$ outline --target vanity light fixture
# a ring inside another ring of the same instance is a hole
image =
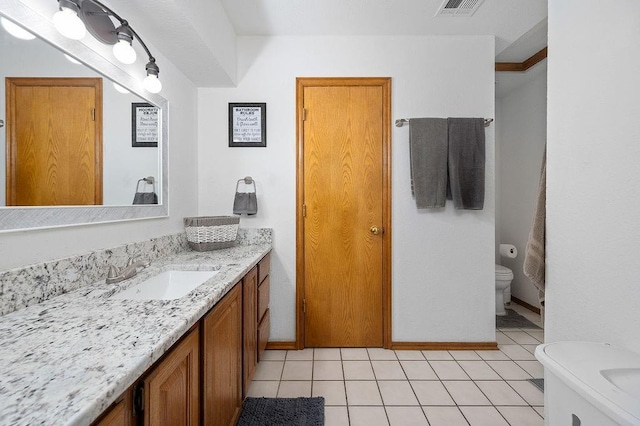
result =
[[[82,63],[73,57],[67,54],[64,54],[64,57],[70,62],[74,64],[80,65]]]
[[[133,64],[136,60],[137,56],[132,44],[134,38],[138,41],[148,56],[148,62],[146,66],[147,77],[143,81],[144,88],[151,93],[158,93],[162,88],[162,84],[158,78],[159,68],[155,63],[155,59],[152,55],[144,42],[127,21],[122,18],[98,0],[57,0],[59,5],[59,11],[55,13],[53,19],[56,29],[65,37],[78,40],[84,37],[87,31],[97,40],[108,45],[113,45],[113,55],[121,62],[125,64]],[[117,29],[112,18],[120,23]]]
[[[17,38],[24,40],[31,40],[35,39],[35,35],[32,34],[16,24],[3,17],[0,17],[0,22],[2,26],[8,33]]]

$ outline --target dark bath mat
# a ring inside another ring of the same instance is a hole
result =
[[[544,379],[540,378],[537,378],[533,379],[528,379],[528,381],[532,383],[534,385],[544,393]]]
[[[536,325],[518,313],[511,309],[506,309],[507,315],[501,316],[496,315],[496,328],[500,329],[503,328],[527,328],[540,329],[540,327]]]
[[[324,397],[319,397],[307,398],[303,397],[297,398],[253,398],[249,397],[244,400],[242,411],[237,426],[324,426]]]

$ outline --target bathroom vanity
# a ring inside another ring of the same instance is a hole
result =
[[[154,419],[187,424],[230,424],[238,415],[246,389],[268,338],[269,318],[268,299],[271,243],[263,242],[210,252],[183,251],[155,260],[135,277],[117,284],[95,283],[0,317],[0,425],[63,424],[93,424],[108,425],[155,424]],[[218,271],[214,275],[184,297],[171,300],[142,300],[118,299],[115,295],[168,270]]]

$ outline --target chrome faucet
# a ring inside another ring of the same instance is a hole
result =
[[[113,264],[109,266],[109,271],[106,280],[107,284],[117,283],[125,280],[135,276],[138,272],[138,268],[147,268],[151,263],[147,260],[135,260],[138,256],[134,256],[129,258],[126,266],[120,269]]]

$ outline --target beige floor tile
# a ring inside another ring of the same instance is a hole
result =
[[[342,405],[346,405],[346,400],[345,385],[343,381],[314,381],[312,387],[312,396],[316,397],[321,396],[325,398],[325,406]]]
[[[544,418],[544,407],[540,406],[534,406],[536,407],[532,407],[540,416]]]
[[[442,383],[439,381],[409,381],[417,397],[421,406],[430,405],[437,405],[441,406],[450,405],[455,405],[453,400]]]
[[[288,398],[307,397],[311,397],[311,381],[281,381],[279,387],[277,396],[280,398]]]
[[[503,405],[507,406],[518,405],[528,405],[526,401],[510,386],[504,381],[480,381],[475,383],[487,397],[493,405]]]
[[[395,352],[398,359],[401,360],[425,360],[425,358],[422,352],[418,350],[396,350]]]
[[[447,351],[437,350],[424,350],[426,351],[422,351],[426,359],[430,361],[443,360],[453,360],[453,358],[451,354]]]
[[[341,348],[341,352],[342,360],[364,360],[369,361],[369,356],[366,348]]]
[[[532,378],[530,375],[513,361],[486,361],[504,380],[522,380]]]
[[[253,377],[253,381],[260,380],[279,380],[281,379],[284,363],[284,361],[264,361],[259,363]]]
[[[480,360],[481,361],[457,361],[462,368],[472,380],[501,380],[500,376],[484,361]]]
[[[544,426],[544,419],[531,407],[496,407],[498,410],[511,425],[526,426]]]
[[[521,345],[522,347],[531,353],[534,354],[536,349],[539,345]]]
[[[536,344],[540,343],[535,338],[523,331],[503,331],[501,332],[518,344]]]
[[[430,426],[468,426],[468,423],[458,408],[454,406],[450,407],[444,406],[424,406],[422,408],[429,422]]]
[[[393,426],[429,426],[424,413],[420,407],[394,407],[388,406],[385,407],[390,425]]]
[[[491,405],[490,401],[485,396],[474,382],[470,381],[444,381],[443,384],[454,400],[457,405]]]
[[[490,360],[510,360],[510,359],[506,354],[499,350],[487,350],[485,351],[477,351],[478,355],[485,361]]]
[[[312,380],[312,371],[313,361],[292,361],[286,360],[284,366],[282,376],[282,380]]]
[[[509,426],[500,413],[493,406],[487,407],[479,406],[475,407],[471,406],[462,406],[464,407],[459,407],[462,412],[471,426]]]
[[[396,357],[395,351],[387,349],[379,348],[367,348],[368,353],[371,360],[397,360],[397,355]]]
[[[496,340],[498,344],[515,344],[517,343],[507,336],[502,332],[497,330],[496,335]]]
[[[470,350],[456,350],[454,351],[449,351],[452,357],[456,360],[479,360],[481,359],[478,354],[474,351]]]
[[[399,361],[406,375],[409,380],[437,380],[438,378],[428,362],[426,360],[422,361]]]
[[[313,380],[342,380],[345,378],[343,377],[342,362],[340,361],[314,361],[313,366]]]
[[[341,360],[341,354],[339,348],[315,348],[314,351],[314,360]]]
[[[372,366],[374,370],[375,376],[377,380],[406,380],[406,377],[399,361],[371,361]]]
[[[276,397],[280,381],[254,381],[250,385],[247,395],[249,397]]]
[[[528,373],[534,378],[544,378],[544,368],[540,362],[536,360],[531,361],[515,361],[518,365]]]
[[[347,398],[347,403],[350,405],[383,405],[377,383],[374,381],[346,381],[345,383]]]
[[[350,426],[387,426],[389,425],[384,407],[356,407],[350,406],[349,408]]]
[[[385,406],[405,406],[418,405],[418,402],[414,394],[413,390],[408,381],[379,381],[378,384],[382,399]]]
[[[291,350],[287,351],[286,359],[287,361],[300,360],[313,360],[313,348],[305,348],[307,349],[299,350]]]
[[[535,330],[526,329],[525,332],[533,337],[540,343],[544,343],[544,332],[543,330],[539,330],[533,329]]]
[[[373,369],[370,361],[343,361],[343,366],[344,376],[345,380],[375,380]]]
[[[342,407],[336,406],[325,406],[325,426],[350,426],[349,423],[348,411],[346,406]]]
[[[519,380],[515,381],[506,381],[529,405],[536,406],[544,406],[544,393],[533,384],[525,380]]]
[[[530,352],[521,346],[519,345],[499,345],[499,350],[506,354],[511,360],[536,360],[535,356]]]
[[[262,356],[261,361],[265,360],[266,361],[284,361],[286,356],[287,352],[286,350],[265,350]]]
[[[465,372],[456,361],[429,361],[430,365],[438,376],[440,380],[470,380],[469,376]]]

